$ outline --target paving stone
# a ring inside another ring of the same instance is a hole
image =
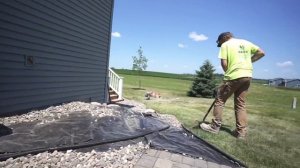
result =
[[[178,154],[172,154],[170,159],[173,161],[178,163],[182,163],[182,160],[183,156]]]
[[[143,166],[137,165],[135,165],[134,168],[148,168]]]
[[[195,159],[195,167],[200,168],[207,168],[208,167],[207,162],[207,161],[200,159]]]
[[[178,163],[174,162],[172,168],[193,168],[191,166],[186,164],[180,163]]]
[[[157,157],[158,156],[157,152],[158,154],[158,151],[153,149],[148,149],[150,150],[147,150],[145,154],[150,156]]]
[[[144,166],[146,168],[152,168],[154,165],[157,159],[157,158],[146,155],[143,155],[138,161],[136,164],[138,166]]]
[[[158,158],[156,162],[155,163],[154,168],[172,168],[173,163],[171,163],[173,162],[167,159],[164,159]]]
[[[219,168],[222,167],[218,164],[211,162],[207,162],[208,166],[208,168]]]
[[[195,165],[195,159],[190,157],[183,157],[182,159],[182,163],[187,164],[193,166]]]
[[[159,151],[159,158],[164,159],[170,159],[171,155],[171,153],[169,152],[163,151]]]
[[[146,155],[144,155],[140,158],[145,159],[155,161],[156,161],[157,158],[152,156]]]

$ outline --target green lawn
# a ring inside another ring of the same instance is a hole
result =
[[[180,122],[196,134],[244,163],[250,167],[276,167],[280,168],[291,167],[299,167],[300,163],[300,90],[288,90],[275,88],[256,83],[252,83],[247,99],[247,105],[249,124],[249,134],[246,141],[238,140],[233,137],[228,133],[235,128],[235,119],[233,109],[233,102],[232,98],[227,101],[223,115],[223,129],[219,134],[215,135],[210,134],[198,129],[191,129],[196,124],[195,120],[201,120],[209,107],[213,101],[213,99],[187,97],[186,93],[190,88],[192,81],[179,79],[145,76],[140,76],[120,74],[124,79],[124,97],[128,99],[136,100],[146,104],[147,108],[152,108],[161,113],[170,114],[175,115]],[[159,99],[144,100],[145,91],[153,91],[158,92],[163,96]],[[293,97],[297,97],[298,101],[298,105],[297,109],[291,109]],[[138,89],[138,81],[140,77],[143,89]],[[207,121],[211,121],[211,114],[207,117]]]

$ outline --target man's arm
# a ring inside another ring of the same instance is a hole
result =
[[[262,49],[258,49],[258,51],[251,57],[251,61],[254,62],[258,60],[264,56],[265,54],[263,50]]]
[[[224,71],[225,72],[226,72],[228,67],[227,60],[225,59],[221,59],[221,65]]]

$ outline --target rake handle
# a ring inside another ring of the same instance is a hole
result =
[[[204,117],[202,121],[204,122],[207,116],[210,112],[216,101],[217,100],[214,100],[207,112]]]

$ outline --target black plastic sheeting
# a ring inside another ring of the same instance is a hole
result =
[[[203,140],[190,132],[186,129],[180,130],[179,129],[170,127],[171,128],[158,132],[152,134],[146,135],[146,139],[150,142],[152,148],[163,150],[166,150],[177,153],[186,154],[190,156],[198,158],[200,157],[205,160],[216,163],[233,167],[246,167],[244,164],[231,157],[231,156],[223,152],[214,146]]]
[[[8,128],[1,125],[0,136],[0,161],[21,156],[28,154],[35,154],[46,151],[77,149],[82,151],[92,149],[104,151],[112,147],[116,147],[128,144],[133,143],[138,139],[139,140],[143,137],[154,148],[168,150],[177,153],[184,153],[193,157],[201,157],[205,160],[220,164],[227,165],[233,167],[245,166],[243,164],[207,143],[201,139],[193,135],[186,130],[181,130],[174,128],[152,116],[146,116],[132,111],[126,107],[114,107],[116,111],[121,111],[120,115],[97,118],[93,116],[87,111],[73,112],[67,117],[63,117],[59,119],[51,120],[47,123],[41,124],[41,121],[38,121],[13,125]]]
[[[39,121],[19,124],[10,126],[13,131],[12,134],[0,137],[0,160],[4,160],[10,157],[16,157],[31,153],[32,154],[46,151],[63,150],[86,147],[128,140],[140,137],[158,131],[169,128],[169,125],[162,122],[154,118],[146,118],[138,114],[131,112],[130,113],[123,109],[124,113],[120,116],[109,116],[98,118],[93,117],[90,113],[85,111],[79,112],[73,112],[67,117],[65,117],[43,124]]]

